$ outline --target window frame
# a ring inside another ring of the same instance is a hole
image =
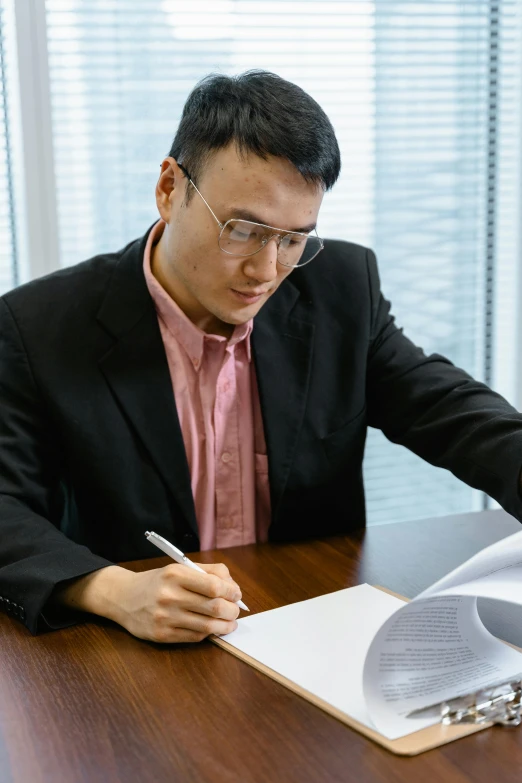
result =
[[[29,280],[60,269],[57,203],[52,134],[51,98],[50,94],[45,0],[13,0],[16,33],[18,100],[22,138],[21,150],[22,188],[23,207],[21,211],[23,218],[25,264]]]

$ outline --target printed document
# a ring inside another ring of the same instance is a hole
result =
[[[240,619],[237,630],[222,638],[229,644],[315,696],[390,739],[396,739],[438,722],[440,713],[432,709],[418,716],[411,713],[482,688],[522,676],[522,654],[492,635],[483,624],[477,610],[477,598],[484,598],[521,607],[520,619],[522,623],[522,531],[483,550],[408,603],[369,585],[362,585]]]

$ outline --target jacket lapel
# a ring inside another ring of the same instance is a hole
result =
[[[304,416],[309,386],[314,340],[314,324],[303,300],[299,298],[299,290],[288,280],[267,303],[255,319],[252,335],[252,344],[267,448],[272,511],[272,524],[276,522],[283,493],[287,482]]]
[[[166,357],[154,306],[146,285],[142,265],[148,232],[141,242],[134,243],[125,251],[116,268],[108,291],[98,315],[98,320],[116,339],[114,345],[99,361],[100,368],[120,405],[145,446],[159,473],[172,493],[182,513],[193,532],[198,535],[195,511],[191,488],[190,475]]]

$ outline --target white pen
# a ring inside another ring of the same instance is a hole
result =
[[[206,573],[205,571],[186,557],[183,552],[168,541],[156,533],[147,531],[145,535],[149,541],[178,563],[186,566],[202,573]],[[246,611],[250,611],[246,605],[240,600],[235,603],[241,608]]]

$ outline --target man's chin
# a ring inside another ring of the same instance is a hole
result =
[[[223,322],[232,325],[240,325],[245,323],[252,319],[259,312],[266,300],[264,299],[261,301],[250,304],[246,304],[232,309],[229,309],[220,316],[219,316]]]
[[[231,313],[220,319],[225,324],[231,326],[240,326],[250,321],[257,313],[260,308],[249,308],[254,312]]]

